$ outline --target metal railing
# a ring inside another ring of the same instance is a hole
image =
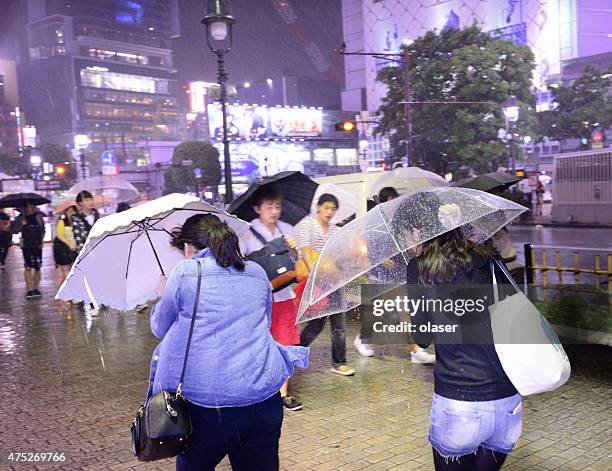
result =
[[[553,288],[556,281],[559,286],[565,283],[563,273],[573,273],[572,281],[576,285],[583,283],[592,287],[592,291],[600,293],[604,291],[601,284],[607,284],[607,295],[612,298],[612,249],[605,248],[601,249],[574,247],[551,246],[524,244],[525,266],[525,280],[528,285],[541,288]],[[594,257],[594,263],[589,267],[581,267],[582,255],[586,252],[598,252]],[[563,266],[561,252],[570,253],[573,261],[572,266]],[[607,268],[602,268],[602,252],[607,253],[603,257],[607,257]],[[556,272],[556,280],[550,280],[549,272]],[[581,280],[582,274],[591,276],[589,280]],[[538,249],[540,253],[540,263],[538,263]],[[551,259],[554,259],[554,264],[549,264]],[[603,283],[602,278],[606,279]],[[540,275],[538,280],[538,271]]]

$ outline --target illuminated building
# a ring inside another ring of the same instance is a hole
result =
[[[513,40],[517,44],[527,45],[533,52],[535,59],[533,82],[537,112],[550,109],[552,97],[547,85],[562,80],[565,84],[581,75],[585,65],[593,65],[605,70],[612,62],[612,12],[609,1],[593,0],[344,0],[343,5],[343,34],[346,51],[388,54],[399,53],[403,44],[409,44],[429,31],[439,31],[451,28],[464,28],[475,24],[492,35]],[[366,55],[346,55],[344,59],[345,85],[342,94],[342,110],[346,112],[364,113],[367,120],[376,115],[387,88],[375,78],[384,66],[395,65],[386,57]],[[364,136],[369,160],[376,162],[382,161],[388,153],[389,144],[385,137],[366,132]]]
[[[176,73],[172,62],[171,38],[178,36],[178,13],[176,0],[124,0],[106,1],[84,0],[59,1],[53,0],[27,0],[27,24],[29,65],[22,80],[28,88],[23,105],[30,121],[37,126],[42,141],[71,145],[75,134],[87,134],[91,141],[88,151],[99,155],[103,150],[113,150],[121,163],[135,163],[139,156],[138,142],[149,140],[177,140],[179,132]]]
[[[4,60],[0,60],[0,148],[3,152],[11,154],[16,154],[22,144],[20,136],[20,114],[18,106],[19,104],[17,88],[16,65],[14,61]]]
[[[348,0],[343,3],[343,33],[347,52],[362,52],[397,53],[403,43],[408,43],[422,36],[428,31],[450,28],[463,28],[475,24],[494,35],[510,39],[530,47],[535,56],[534,87],[536,91],[545,91],[547,84],[560,78],[565,64],[576,59],[608,53],[612,50],[612,36],[609,31],[612,20],[612,10],[604,6],[608,3],[596,0],[463,0]],[[347,111],[357,111],[368,110],[371,114],[377,110],[386,91],[384,86],[376,80],[377,71],[390,63],[383,58],[364,56],[345,56],[345,88],[342,94],[342,110]]]

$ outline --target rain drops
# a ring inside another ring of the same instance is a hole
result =
[[[443,227],[450,230],[461,225],[461,221],[462,217],[460,208],[457,204],[453,203],[448,203],[441,206],[438,211],[438,218]]]

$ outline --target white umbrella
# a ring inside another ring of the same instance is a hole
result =
[[[399,167],[390,172],[386,172],[377,180],[371,186],[369,192],[370,197],[377,195],[384,187],[393,187],[400,195],[428,188],[445,186],[448,184],[445,179],[434,173],[417,167]]]
[[[75,197],[82,191],[88,191],[93,194],[100,194],[107,198],[110,198],[115,204],[121,202],[130,202],[139,198],[139,190],[129,182],[118,177],[110,176],[95,176],[76,183],[68,190],[67,195]]]
[[[336,185],[329,183],[325,183],[319,185],[314,196],[311,209],[311,214],[316,214],[317,208],[317,203],[319,198],[322,194],[327,193],[334,195],[338,199],[339,205],[338,210],[330,222],[332,224],[336,224],[357,213],[357,208],[356,199],[353,194],[343,189]]]
[[[184,256],[180,251],[170,246],[171,233],[172,229],[183,224],[191,215],[205,213],[214,214],[229,225],[239,235],[251,226],[247,223],[192,196],[181,194],[172,194],[148,202],[128,210],[101,218],[94,225],[68,276],[55,296],[59,299],[91,302],[122,310],[129,310],[156,297],[155,290],[159,282],[160,274],[168,275],[173,267]]]

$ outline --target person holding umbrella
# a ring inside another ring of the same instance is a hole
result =
[[[297,246],[292,226],[280,220],[282,213],[283,198],[281,194],[275,190],[273,186],[262,186],[254,195],[254,210],[258,217],[252,220],[250,230],[244,234],[240,241],[242,253],[247,257],[252,253],[263,248],[263,244],[280,237],[284,237],[290,249],[295,250]],[[272,316],[270,331],[275,341],[286,346],[299,345],[300,341],[299,330],[295,324],[297,311],[294,300],[295,294],[292,288],[289,286],[273,293]],[[282,386],[280,392],[284,407],[288,410],[295,411],[302,409],[302,404],[288,392],[288,379]]]
[[[41,296],[41,292],[38,289],[41,277],[42,255],[42,249],[45,232],[45,224],[42,212],[38,210],[34,204],[28,203],[24,208],[19,210],[20,214],[15,220],[13,224],[13,233],[21,233],[21,239],[20,243],[23,253],[25,269],[25,278],[27,289],[26,298],[32,298]]]
[[[482,317],[476,322],[466,314],[433,310],[417,310],[411,314],[415,341],[424,348],[435,340],[437,360],[434,372],[434,393],[430,417],[429,440],[431,444],[436,471],[447,470],[492,471],[499,469],[521,434],[522,410],[522,399],[505,373],[495,349],[488,310],[483,311]],[[492,269],[498,280],[505,280],[505,274],[493,263],[494,251],[488,246],[472,242],[463,234],[472,231],[472,227],[461,223],[464,219],[460,206],[449,202],[443,203],[434,193],[419,193],[405,198],[394,216],[394,225],[416,256],[409,261],[407,272],[408,296],[444,301],[441,289],[452,286],[453,299],[463,296],[463,302],[480,300],[472,287],[484,286],[491,291],[484,299],[492,299]],[[458,333],[446,329],[433,333],[425,327],[431,325],[452,325],[462,330]],[[441,235],[424,241],[422,230]],[[425,221],[422,215],[430,215]]]
[[[12,237],[10,217],[3,211],[5,210],[0,209],[0,266],[3,271],[5,267],[5,263],[7,255],[12,243]]]
[[[78,254],[84,245],[91,229],[95,223],[99,218],[99,213],[94,208],[94,201],[93,196],[88,190],[82,190],[76,197],[76,202],[79,210],[72,218],[72,224],[75,242],[76,244],[76,253]]]
[[[61,283],[65,280],[76,257],[76,244],[72,228],[72,218],[77,212],[76,206],[69,206],[58,220],[56,224],[56,237],[54,241],[53,250],[55,262],[61,274]]]
[[[295,228],[298,235],[298,248],[302,251],[310,249],[318,253],[322,251],[328,239],[337,231],[338,227],[330,223],[339,207],[338,199],[332,194],[324,193],[319,198],[317,204],[317,213],[316,217],[309,216],[303,219]],[[345,313],[338,313],[330,316],[332,344],[332,372],[345,376],[354,376],[355,370],[347,365],[346,354],[345,325]],[[309,322],[302,332],[300,338],[300,345],[308,347],[322,331],[326,322],[326,318],[318,318]],[[336,292],[329,295],[336,298],[341,294]]]
[[[160,298],[151,315],[151,329],[154,335],[162,340],[158,350],[159,358],[155,373],[152,392],[175,391],[180,381],[186,349],[187,339],[191,336],[188,359],[184,365],[184,376],[181,387],[193,429],[190,447],[177,457],[176,470],[212,470],[227,454],[234,471],[279,470],[278,448],[283,417],[283,406],[279,392],[280,387],[292,374],[295,367],[308,367],[308,349],[300,347],[285,347],[274,341],[270,332],[273,299],[270,284],[265,271],[258,264],[245,260],[240,253],[238,237],[227,224],[213,214],[198,214],[188,218],[182,226],[172,231],[172,245],[182,251],[186,258],[175,265],[167,280],[161,276],[158,292]]]
[[[228,211],[246,221],[251,221],[253,230],[247,231],[241,238],[241,249],[246,256],[262,248],[265,243],[284,235],[289,246],[293,250],[297,248],[292,227],[309,214],[318,184],[307,176],[298,171],[286,171],[259,180],[250,185],[246,192],[232,202]],[[274,293],[271,332],[276,341],[284,345],[299,345],[299,331],[295,324],[296,317],[295,294],[291,286]],[[285,407],[290,410],[298,410],[303,407],[297,400],[288,394],[288,385],[284,384],[281,390]]]

